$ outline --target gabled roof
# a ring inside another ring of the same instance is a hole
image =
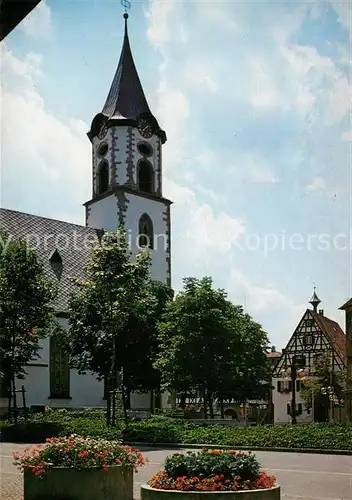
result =
[[[29,246],[36,250],[38,257],[42,260],[47,277],[58,286],[58,293],[53,306],[57,312],[66,312],[70,295],[78,290],[69,277],[84,278],[84,268],[89,261],[93,245],[99,242],[100,230],[57,220],[0,208],[0,231],[7,233],[8,238],[15,239],[22,238],[26,240]],[[62,269],[60,273],[56,272],[50,261],[54,255],[59,257],[56,261],[62,260]]]
[[[343,310],[344,310],[352,308],[352,298],[351,298],[338,309]]]
[[[336,353],[340,357],[342,361],[346,362],[346,336],[338,323],[325,316],[321,314],[310,311],[313,317],[321,330],[325,335],[330,342]]]
[[[127,21],[128,15],[125,13],[125,28],[123,44],[118,66],[114,76],[108,96],[101,112],[109,119],[137,119],[142,113],[151,113],[137,72],[130,46],[127,27]]]

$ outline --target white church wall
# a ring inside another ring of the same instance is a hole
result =
[[[131,250],[134,254],[141,250],[138,247],[138,225],[140,217],[145,213],[149,215],[153,223],[154,237],[154,250],[151,251],[151,274],[153,278],[161,281],[166,282],[168,275],[168,265],[167,261],[168,251],[168,227],[164,214],[166,210],[166,206],[160,202],[133,194],[127,193],[126,197],[128,201],[125,224],[126,230],[131,236]]]
[[[116,196],[112,195],[105,198],[96,201],[88,208],[87,217],[87,226],[99,229],[104,229],[113,231],[117,229],[118,225],[118,212],[117,201]]]
[[[16,383],[16,387],[19,391],[23,385],[25,388],[26,406],[36,405],[52,407],[85,408],[93,407],[97,408],[106,406],[106,400],[104,400],[104,385],[102,381],[98,381],[95,375],[89,372],[85,375],[80,375],[76,369],[70,369],[70,399],[50,399],[50,363],[49,338],[43,338],[40,343],[41,347],[39,359],[33,360],[26,368],[27,375],[24,380],[17,379]],[[131,393],[131,405],[132,409],[150,409],[150,393]],[[8,402],[6,398],[1,398],[0,404],[0,408],[6,409]],[[67,319],[59,318],[58,321],[62,327],[67,328],[68,324]],[[18,392],[17,399],[17,405],[22,408],[22,395]]]

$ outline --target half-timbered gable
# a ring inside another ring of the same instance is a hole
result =
[[[290,421],[292,391],[294,382],[291,378],[290,373],[294,362],[297,369],[304,369],[307,378],[314,378],[316,361],[329,353],[331,357],[331,370],[335,372],[345,371],[346,367],[346,336],[338,323],[325,316],[323,310],[316,310],[320,301],[314,292],[311,302],[313,309],[307,309],[303,315],[282,353],[273,371],[273,388],[274,422],[279,423],[285,423]],[[311,421],[313,417],[311,413],[306,411],[300,396],[301,382],[298,378],[295,382],[296,396],[296,411],[297,421],[305,422]]]

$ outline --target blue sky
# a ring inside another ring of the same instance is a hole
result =
[[[183,276],[212,276],[216,285],[227,290],[231,299],[246,306],[246,310],[265,327],[272,343],[283,348],[306,307],[315,283],[326,314],[343,324],[343,315],[337,308],[351,296],[351,173],[350,78],[351,4],[347,2],[324,1],[288,2],[284,1],[226,2],[145,0],[131,3],[129,34],[135,61],[151,108],[169,137],[164,150],[164,195],[175,201],[172,210],[172,248],[173,286],[179,290]],[[93,116],[102,109],[120,54],[123,31],[122,9],[118,0],[46,0],[2,43],[2,155],[1,204],[5,207],[84,224],[83,204],[91,195],[91,169],[90,144],[86,136]]]

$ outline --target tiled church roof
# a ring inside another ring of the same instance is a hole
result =
[[[346,336],[341,328],[338,323],[323,315],[312,311],[310,311],[315,320],[319,327],[331,343],[335,351],[341,359],[342,361],[346,362]]]
[[[77,290],[69,277],[84,277],[84,268],[89,259],[93,245],[99,241],[99,230],[75,224],[0,208],[0,232],[5,232],[8,238],[15,239],[22,238],[26,240],[29,246],[35,249],[39,258],[43,261],[46,274],[58,287],[58,294],[55,300],[54,307],[57,312],[66,312],[70,296]],[[55,264],[61,256],[62,262],[62,274],[55,270]],[[49,261],[52,256],[52,263]]]

